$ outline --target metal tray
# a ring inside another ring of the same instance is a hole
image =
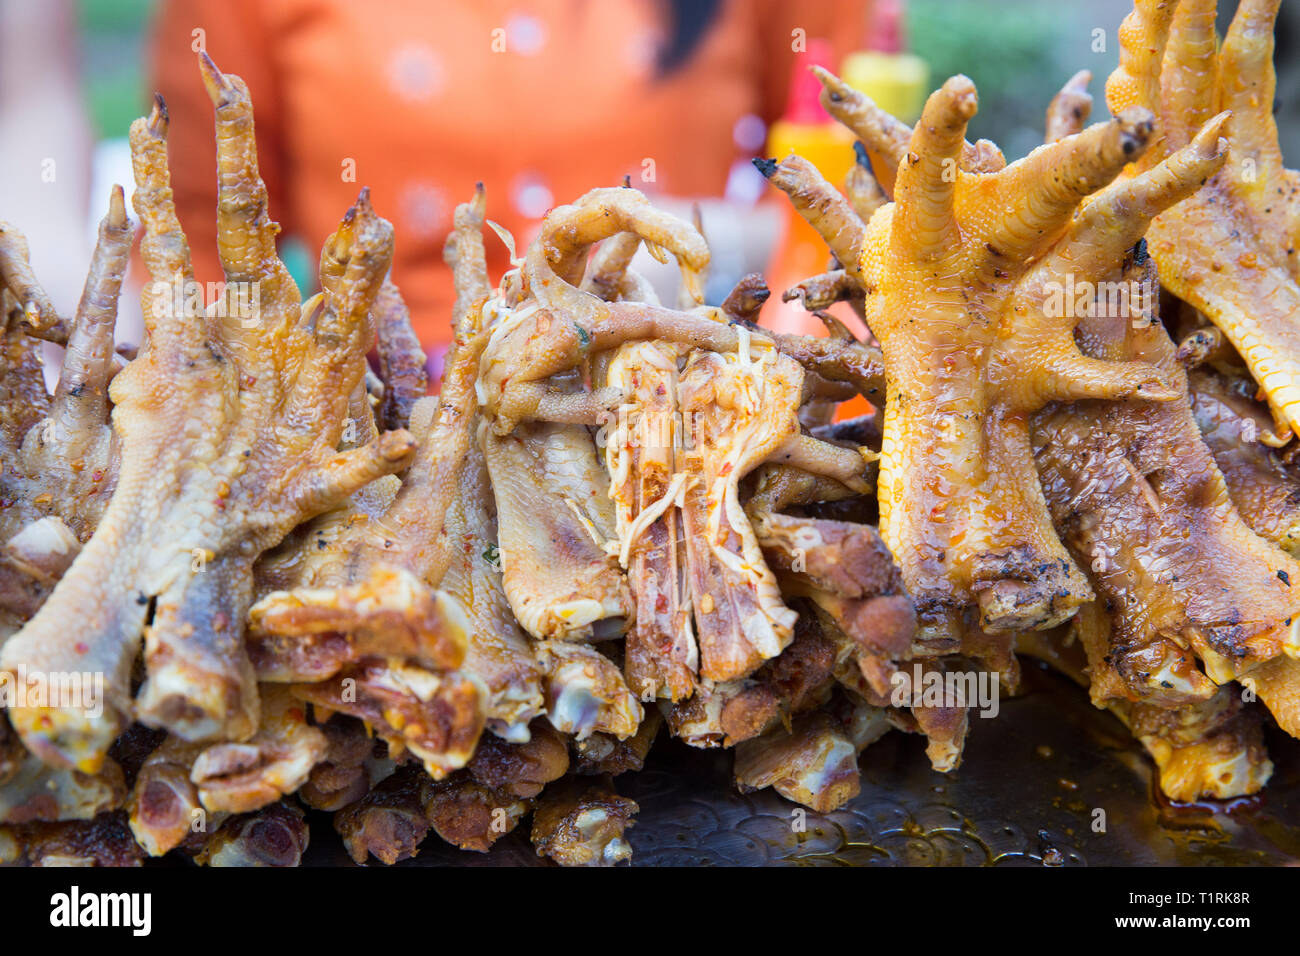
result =
[[[1151,762],[1115,717],[1092,708],[1083,690],[1036,664],[1025,660],[1025,693],[1003,702],[996,720],[973,719],[962,767],[943,775],[930,770],[921,738],[891,732],[862,756],[862,793],[845,807],[826,815],[804,810],[802,830],[794,826],[799,808],[770,791],[741,795],[731,785],[729,752],[698,751],[661,737],[642,772],[616,778],[617,789],[641,805],[635,826],[628,831],[635,866],[730,865],[1004,866],[1159,865],[1273,865],[1300,862],[1300,743],[1272,729],[1267,742],[1276,770],[1264,794],[1221,805],[1169,805],[1154,789]],[[430,834],[419,855],[401,866],[548,865],[530,846],[524,826],[484,855],[458,851]],[[314,819],[305,865],[352,865],[326,816]],[[1095,810],[1105,811],[1105,831],[1094,831]]]

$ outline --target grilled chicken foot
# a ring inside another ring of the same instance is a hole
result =
[[[688,223],[654,209],[644,195],[630,188],[594,190],[574,203],[551,210],[528,253],[522,270],[528,296],[511,308],[500,302],[501,315],[484,355],[480,379],[480,400],[497,436],[507,435],[520,421],[535,420],[573,421],[574,412],[547,408],[548,404],[575,405],[574,396],[552,396],[545,387],[545,379],[579,367],[588,357],[635,339],[661,339],[723,351],[735,350],[739,338],[721,309],[695,308],[686,313],[639,300],[611,302],[580,288],[589,246],[628,232],[675,257],[681,265],[685,294],[694,303],[702,302],[701,276],[708,266],[708,251],[701,234]]]
[[[1116,361],[1139,359],[1159,364],[1179,387],[1180,401],[1167,403],[1086,401],[1044,410],[1035,421],[1035,446],[1043,487],[1056,525],[1076,558],[1089,569],[1093,585],[1110,612],[1109,646],[1089,656],[1104,659],[1119,685],[1107,695],[1170,708],[1197,705],[1215,696],[1218,685],[1260,674],[1300,655],[1295,623],[1300,619],[1300,599],[1293,586],[1300,565],[1288,554],[1253,532],[1234,507],[1221,473],[1197,428],[1174,346],[1159,322],[1133,323],[1095,317],[1081,324],[1080,341],[1088,354]],[[1284,726],[1296,716],[1294,697],[1273,687],[1257,693]],[[1149,259],[1130,268],[1145,271],[1144,285],[1154,291],[1154,266]],[[1093,674],[1094,691],[1101,671]]]
[[[473,621],[481,623],[489,607],[477,607],[464,563],[465,503],[458,502],[467,461],[471,458],[476,418],[475,387],[479,358],[487,340],[481,311],[490,291],[482,236],[487,200],[481,184],[470,202],[459,205],[445,255],[453,270],[457,294],[453,312],[455,336],[440,393],[426,422],[423,402],[412,405],[412,428],[420,432],[414,456],[391,499],[370,510],[365,501],[354,500],[345,518],[329,517],[318,524],[315,537],[294,545],[307,553],[299,563],[298,586],[266,593],[251,610],[251,628],[261,677],[269,681],[347,680],[350,672],[418,675],[413,685],[402,679],[385,682],[387,724],[416,742],[411,748],[442,776],[467,760],[490,707],[494,721],[511,720],[512,710],[503,701],[516,679],[502,671],[510,665],[485,650],[490,634],[477,635]],[[421,689],[430,681],[437,687],[436,698],[450,691],[457,705],[449,713],[436,714],[437,729],[425,726],[431,702]],[[480,464],[470,464],[472,488],[486,492]],[[517,675],[527,720],[528,668]],[[456,596],[438,586],[454,564]],[[389,718],[407,711],[427,716],[409,725]],[[457,671],[467,661],[487,669],[472,676]],[[307,699],[329,700],[332,691],[325,688]],[[467,655],[472,638],[483,654]],[[368,719],[365,707],[344,711]],[[540,692],[533,688],[530,699],[540,704]],[[312,555],[312,544],[319,544],[322,554]]]
[[[963,131],[976,110],[976,91],[968,78],[957,76],[930,97],[898,172],[893,202],[872,215],[863,244],[862,276],[868,290],[867,323],[882,344],[888,385],[878,493],[881,535],[900,561],[908,590],[916,603],[922,640],[959,639],[964,608],[978,607],[981,630],[994,633],[1055,626],[1092,597],[1091,587],[1050,526],[1029,443],[1029,415],[1050,401],[1092,397],[1170,401],[1179,395],[1167,372],[1148,362],[1107,363],[1080,353],[1071,335],[1078,319],[1062,297],[1064,289],[1094,278],[1140,236],[1150,215],[1196,188],[1193,176],[1219,162],[1216,127],[1151,180],[1103,188],[1144,149],[1152,133],[1152,116],[1139,108],[1052,144],[995,173],[974,174],[963,163]],[[1117,209],[1137,212],[1126,222]]]
[[[823,68],[815,66],[811,69],[823,86],[820,101],[824,109],[856,135],[868,152],[880,160],[872,166],[880,176],[880,184],[891,196],[896,190],[895,179],[900,165],[912,149],[913,130],[874,103],[870,98]],[[1000,149],[990,141],[982,139],[973,144],[964,141],[960,142],[960,166],[968,172],[995,173],[1007,166]]]
[[[113,343],[119,294],[129,259],[133,235],[121,187],[113,187],[108,211],[100,225],[87,280],[67,337],[60,377],[52,398],[46,401],[43,388],[24,403],[29,410],[47,409],[47,416],[26,431],[13,459],[15,464],[1,480],[8,506],[0,523],[0,531],[12,534],[16,523],[28,525],[44,517],[57,517],[84,543],[97,526],[114,488],[120,459],[109,424],[108,384],[115,369]]]
[[[1268,444],[1273,423],[1265,407],[1253,400],[1256,388],[1252,379],[1233,380],[1210,368],[1194,368],[1188,374],[1190,401],[1203,440],[1214,456],[1238,512],[1256,533],[1294,555],[1300,552],[1300,470],[1295,463],[1286,461],[1276,448]]]
[[[1300,435],[1300,224],[1300,174],[1284,168],[1273,111],[1275,85],[1273,28],[1281,0],[1251,0],[1241,3],[1217,53],[1213,0],[1183,0],[1177,4],[1140,0],[1121,28],[1121,62],[1106,84],[1106,98],[1112,113],[1138,105],[1156,114],[1163,134],[1157,148],[1140,158],[1134,170],[1143,172],[1192,140],[1198,129],[1223,110],[1232,114],[1227,160],[1191,198],[1159,214],[1150,225],[1147,240],[1165,288],[1203,313],[1229,338],[1263,391],[1278,422]]]
[[[216,109],[219,181],[218,244],[227,283],[225,296],[206,310],[200,308],[186,241],[172,201],[166,154],[167,113],[160,98],[149,117],[132,124],[131,145],[137,183],[136,208],[144,223],[143,255],[154,281],[142,297],[148,339],[135,360],[112,380],[113,425],[121,443],[122,467],[115,492],[95,533],[42,609],[2,650],[0,666],[38,671],[95,670],[105,674],[107,699],[101,713],[82,707],[15,708],[10,717],[29,748],[50,763],[94,770],[130,715],[190,740],[246,740],[259,721],[256,680],[242,641],[254,560],[297,524],[336,505],[363,484],[404,467],[414,444],[405,432],[386,433],[377,441],[341,454],[337,451],[351,395],[362,379],[372,334],[368,314],[392,256],[392,227],[375,214],[364,191],[322,251],[322,293],[305,303],[274,249],[278,226],[266,215],[266,191],[257,173],[251,104],[243,81],[225,76],[203,54],[201,71]],[[143,634],[147,679],[133,703],[128,678]]]

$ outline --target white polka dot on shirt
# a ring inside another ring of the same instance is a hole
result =
[[[629,36],[624,46],[624,57],[627,63],[635,73],[646,74],[653,70],[660,54],[661,38],[659,32],[652,30],[642,30]]]
[[[388,70],[389,86],[397,96],[408,102],[420,102],[430,99],[442,90],[445,82],[445,70],[441,58],[427,43],[414,42],[402,46],[395,50],[389,59]]]
[[[733,141],[739,150],[748,153],[753,153],[762,149],[767,137],[767,129],[763,119],[755,114],[749,113],[738,118],[733,127]]]
[[[544,22],[536,16],[525,13],[517,13],[510,16],[506,24],[507,45],[508,51],[527,56],[534,56],[541,52],[547,42],[547,30]]]
[[[536,172],[529,171],[520,174],[513,182],[511,190],[511,200],[517,211],[527,218],[541,218],[554,204],[554,196],[545,178]]]
[[[400,192],[398,206],[405,231],[413,237],[424,239],[436,238],[446,231],[449,225],[448,204],[445,193],[433,183],[426,181],[408,182]]]

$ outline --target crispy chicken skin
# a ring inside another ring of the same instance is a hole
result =
[[[364,864],[371,855],[387,865],[415,856],[430,828],[421,797],[426,782],[415,765],[403,766],[380,783],[361,799],[334,815],[334,827],[341,836],[352,859],[359,864]]]
[[[567,778],[545,790],[534,812],[531,838],[539,856],[545,856],[564,866],[612,866],[631,858],[631,847],[623,836],[638,808],[635,802],[616,793],[608,779]]]
[[[38,867],[98,866],[103,867],[137,867],[143,863],[143,851],[133,840],[123,813],[118,811],[101,814],[90,820],[31,823],[13,826],[0,826],[0,864],[17,864]]]
[[[1214,456],[1233,502],[1241,516],[1256,533],[1294,555],[1300,548],[1300,472],[1294,462],[1285,460],[1277,448],[1270,446],[1272,422],[1267,409],[1252,399],[1256,389],[1253,381],[1230,377],[1204,365],[1188,372],[1189,399],[1204,442]]]
[[[1044,490],[1058,528],[1080,563],[1089,568],[1097,593],[1110,611],[1113,627],[1106,656],[1130,699],[1166,706],[1190,705],[1213,697],[1217,686],[1242,677],[1269,661],[1298,653],[1294,622],[1300,609],[1300,600],[1290,583],[1300,571],[1294,559],[1253,532],[1236,512],[1214,459],[1204,445],[1186,397],[1160,404],[1135,401],[1081,402],[1044,411],[1035,422],[1035,443]],[[1079,335],[1085,351],[1114,360],[1140,359],[1158,364],[1186,396],[1185,380],[1171,340],[1151,314],[1143,321],[1116,322],[1109,317],[1086,320]],[[1288,700],[1260,696],[1285,722]],[[1151,263],[1136,262],[1129,272],[1145,271],[1145,286],[1155,287]]]
[[[1121,62],[1106,84],[1107,104],[1113,112],[1141,106],[1157,115],[1163,135],[1159,144],[1137,161],[1135,172],[1145,171],[1192,140],[1198,129],[1219,111],[1232,111],[1228,129],[1228,159],[1192,197],[1154,218],[1146,237],[1166,288],[1209,318],[1232,342],[1263,391],[1279,424],[1300,434],[1300,258],[1296,253],[1300,232],[1300,182],[1295,171],[1283,167],[1274,115],[1273,26],[1281,0],[1242,0],[1220,48],[1216,51],[1215,0],[1138,1],[1120,29]]]
[[[257,811],[229,817],[209,837],[195,855],[195,862],[212,867],[296,867],[309,844],[309,830],[302,809],[283,801],[279,801]]]
[[[133,363],[112,380],[113,423],[121,444],[121,472],[113,496],[93,536],[41,610],[0,652],[0,666],[41,671],[100,669],[106,676],[108,700],[101,717],[76,709],[15,708],[10,717],[29,748],[49,762],[93,771],[130,714],[189,739],[246,739],[257,730],[258,700],[253,668],[241,644],[254,558],[300,522],[333,506],[356,488],[405,464],[412,442],[400,432],[350,452],[336,452],[350,393],[362,377],[369,335],[367,315],[391,255],[392,229],[373,212],[364,193],[327,244],[322,259],[322,294],[304,303],[274,249],[278,226],[266,216],[266,192],[256,170],[251,107],[243,81],[222,75],[204,54],[202,71],[217,113],[220,209],[217,224],[228,295],[206,314],[197,314],[189,298],[194,277],[168,184],[165,108],[161,102],[132,128],[132,152],[138,187],[134,203],[145,224],[142,252],[155,282],[144,294],[147,340]],[[147,680],[132,702],[128,675],[144,631]],[[243,309],[237,290],[256,288],[256,308]]]

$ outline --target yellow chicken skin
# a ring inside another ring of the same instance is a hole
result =
[[[1159,140],[1135,163],[1135,172],[1146,170],[1188,142],[1201,124],[1220,111],[1232,111],[1227,162],[1196,194],[1154,219],[1146,239],[1165,288],[1206,315],[1228,337],[1246,363],[1283,429],[1300,433],[1300,262],[1296,252],[1300,228],[1300,182],[1295,171],[1283,168],[1273,108],[1275,81],[1272,29],[1281,0],[1242,0],[1219,52],[1215,52],[1215,0],[1139,1],[1120,29],[1120,65],[1107,81],[1106,98],[1113,113],[1140,105],[1158,115]]]
[[[1056,234],[1039,224],[1028,236],[1045,236],[1041,241],[1052,247],[1035,259],[1040,274],[1023,282],[1026,289],[1043,293],[1037,302],[1021,293],[1012,299],[1013,310],[1019,316],[1052,318],[1074,317],[1062,326],[1067,337],[1077,334],[1075,327],[1103,314],[1107,317],[1096,320],[1124,329],[1128,324],[1127,317],[1098,310],[1110,304],[1108,296],[1100,291],[1103,283],[1136,288],[1141,285],[1150,299],[1152,283],[1118,282],[1121,264],[1130,245],[1139,239],[1151,218],[1190,194],[1225,162],[1226,141],[1220,137],[1227,125],[1227,115],[1220,115],[1209,121],[1192,142],[1149,171],[1132,180],[1123,180],[1104,190],[1094,193],[1067,222],[1058,220]],[[898,337],[891,339],[889,326],[880,330],[876,326],[889,322],[891,310],[898,313],[897,299],[881,304],[882,283],[872,281],[869,274],[873,254],[860,219],[857,223],[841,198],[805,163],[792,156],[778,165],[773,161],[755,162],[774,184],[789,194],[796,210],[816,228],[839,259],[851,248],[863,249],[856,277],[868,293],[868,322],[882,340],[886,368],[892,382],[903,377],[909,386],[916,386],[918,370],[950,371],[954,366],[953,354],[963,346],[956,334],[949,333],[949,344],[937,339],[926,339],[913,328],[894,329]],[[1234,590],[1227,599],[1249,609],[1256,606],[1252,601],[1260,592],[1279,599],[1260,614],[1266,620],[1261,628],[1223,626],[1215,628],[1212,623],[1224,618],[1220,607],[1198,606],[1193,614],[1201,629],[1193,628],[1197,654],[1214,659],[1209,663],[1219,681],[1256,668],[1261,678],[1274,678],[1266,692],[1278,698],[1277,686],[1282,680],[1273,673],[1288,666],[1286,657],[1274,664],[1271,659],[1289,647],[1284,622],[1291,613],[1286,601],[1287,586],[1273,571],[1287,566],[1285,557],[1254,537],[1234,513],[1225,493],[1215,503],[1228,516],[1219,521],[1238,533],[1222,535],[1199,533],[1196,541],[1214,542],[1208,551],[1213,554],[1215,548],[1227,552],[1223,564],[1238,566],[1247,553],[1258,561],[1246,562],[1261,573],[1253,591]],[[1185,380],[1174,359],[1171,344],[1167,350],[1151,349],[1126,352],[1083,350],[1096,372],[1159,365],[1164,387],[1181,393],[1177,396],[1144,394],[1142,389],[1135,390],[1128,401],[1115,401],[1123,392],[1100,393],[1091,405],[1122,410],[1121,414],[1177,422],[1177,434],[1201,451],[1195,467],[1200,468],[1210,456],[1200,445],[1185,397]],[[1154,683],[1165,708],[1215,692],[1214,685],[1197,670],[1191,653],[1176,654],[1173,643],[1148,640],[1117,640],[1109,652],[1118,663],[1134,659],[1128,669],[1135,688],[1126,692],[1141,700],[1142,682]],[[867,145],[877,156],[900,156],[906,166],[921,162],[920,150],[912,149],[905,154],[899,145],[902,127],[888,117],[879,116],[879,109],[824,70],[818,72],[825,88],[822,103],[867,140]],[[1127,600],[1110,600],[1120,626],[1116,633],[1144,633],[1145,609],[1165,603],[1184,591],[1195,594],[1198,575],[1194,561],[1177,576],[1184,583],[1171,589],[1160,579],[1148,580],[1139,574],[1123,586],[1133,593],[1123,595]],[[1059,144],[1097,135],[1098,127],[1079,137],[1078,132],[1089,111],[1090,101],[1086,88],[1089,75],[1085,72],[1074,75],[1048,109],[1048,142]],[[1083,405],[1067,404],[1062,415],[1077,430],[1077,440],[1061,449],[1060,458],[1082,468],[1081,451],[1100,447],[1116,432],[1113,425],[1103,434],[1077,412]],[[1157,656],[1161,649],[1200,682],[1189,694],[1187,679],[1160,687],[1158,680],[1166,674],[1159,660],[1154,666],[1137,658]],[[899,410],[887,405],[885,443],[882,470],[889,464],[889,420],[892,412],[900,412],[893,419],[932,427],[939,415],[927,409],[928,416],[908,416],[907,408]],[[915,348],[917,341],[934,346],[934,352],[922,355],[911,367],[912,376],[899,374],[897,363],[899,347],[891,344],[901,339],[903,348]],[[956,169],[971,173],[978,160],[970,146],[958,144],[961,160],[949,166],[958,194],[953,207],[962,210],[961,181]],[[952,490],[954,479],[970,482],[979,470],[979,459],[972,456],[962,459],[939,476]],[[936,641],[933,620],[928,634],[923,629],[917,650],[927,658],[956,650],[957,640]],[[894,238],[887,229],[898,230],[896,217],[890,227],[882,223],[877,208],[868,204],[866,210],[871,232]],[[1134,522],[1133,534],[1142,540],[1160,538],[1147,517]],[[918,499],[903,497],[903,521],[926,522],[926,517],[914,515]],[[1057,495],[1066,516],[1077,513],[1084,498]],[[1080,170],[1070,169],[1063,153],[1056,161],[1068,171],[1052,179],[1052,184],[1070,183]],[[1176,519],[1194,526],[1198,512],[1181,507],[1164,521]],[[1030,213],[1044,218],[1051,210],[1030,192]],[[1007,472],[995,463],[988,466],[983,476],[995,485]],[[1001,262],[989,265],[993,280],[1015,278]],[[884,500],[887,477],[882,477],[881,496],[882,530],[887,530],[886,508],[898,503]],[[1074,558],[1096,571],[1093,553],[1073,548]],[[1054,345],[1050,341],[1043,348],[1044,355],[1071,351],[1075,343],[1067,338],[1068,349],[1062,351],[1059,337]],[[982,304],[988,299],[982,295],[978,270],[968,297]],[[937,513],[944,513],[948,504],[934,496],[920,500],[927,510],[933,504]],[[1053,155],[1061,146],[1043,148],[1025,161],[1026,165]],[[1037,383],[1046,376],[1027,374],[1022,388],[1033,396]],[[968,183],[972,195],[981,196],[978,189],[992,190],[984,177],[974,177],[978,183]],[[906,572],[913,541],[906,540],[898,553]],[[1284,697],[1270,704],[1287,721],[1290,717]],[[1099,520],[1095,509],[1086,514],[1083,523],[1092,528]],[[895,199],[902,205],[904,175],[899,175]],[[1114,540],[1118,528],[1110,526],[1108,530],[1096,532],[1108,540]],[[927,611],[925,591],[916,594],[922,616]],[[1042,501],[1040,487],[1031,470],[1035,502]],[[1020,628],[988,627],[979,632],[990,638],[989,630],[1014,631]],[[1131,316],[1149,326],[1150,317],[1133,310]],[[1015,334],[998,330],[997,348],[1006,348],[999,340]],[[1105,597],[1112,599],[1114,589],[1107,578]],[[1202,634],[1210,634],[1218,649],[1210,648]],[[914,314],[903,314],[914,326],[921,324]],[[1222,666],[1225,654],[1235,662],[1235,666]],[[1263,781],[1252,775],[1251,784],[1256,790]],[[965,241],[964,223],[958,222],[958,234]],[[931,444],[922,441],[917,445],[927,454]],[[891,204],[883,215],[899,215]],[[1178,554],[1193,554],[1185,544]],[[1063,527],[1058,516],[1052,514],[1058,529]],[[985,250],[1000,248],[991,240]],[[1108,175],[1114,175],[1118,168],[1112,163]],[[1013,489],[1018,485],[1013,476],[1009,482]],[[1167,400],[1152,403],[1151,396]],[[1161,433],[1167,440],[1173,433],[1166,431]],[[950,142],[962,144],[955,134]],[[1038,626],[1051,626],[1050,618]],[[987,612],[981,624],[989,624]],[[988,366],[997,372],[997,362]],[[1094,580],[1087,583],[1103,588]],[[969,640],[970,630],[961,640]],[[1002,174],[1010,175],[1016,166]],[[1052,395],[1059,402],[1059,391]],[[1080,194],[1092,191],[1080,188]],[[1123,122],[1133,116],[1118,118]],[[1131,542],[1124,547],[1131,552]]]
[[[1162,370],[1146,362],[1111,363],[1083,356],[1071,336],[1078,319],[1060,293],[1118,258],[1142,234],[1145,218],[1117,216],[1117,207],[1140,213],[1151,205],[1165,206],[1188,189],[1182,167],[1205,161],[1199,152],[1135,186],[1118,185],[1095,195],[1141,152],[1152,135],[1152,116],[1142,108],[1125,111],[1109,122],[1047,145],[996,173],[972,173],[961,167],[965,127],[977,110],[976,92],[970,80],[958,75],[931,96],[898,171],[893,202],[876,212],[868,225],[860,260],[867,296],[867,321],[884,352],[888,386],[878,495],[881,534],[902,565],[905,582],[917,603],[921,640],[936,648],[959,640],[962,610],[978,605],[981,628],[992,633],[1055,626],[1092,598],[1092,590],[1055,535],[1046,511],[1029,447],[1028,416],[1051,400],[1134,397],[1167,402],[1178,394]],[[1095,213],[1076,217],[1077,208],[1091,195]],[[1210,133],[1211,155],[1218,137]]]

